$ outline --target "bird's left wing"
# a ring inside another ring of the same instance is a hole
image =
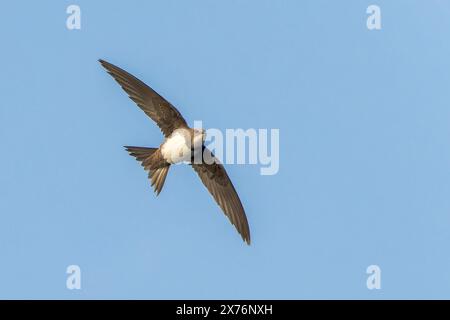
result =
[[[103,60],[98,60],[107,71],[120,85],[134,102],[153,120],[157,123],[163,133],[167,137],[176,129],[182,127],[187,127],[187,123],[180,113],[175,107],[142,81],[120,68]]]
[[[209,149],[205,148],[203,153],[205,158],[209,158],[208,163],[203,162],[198,164],[192,162],[192,166],[199,176],[205,186],[226,215],[239,232],[244,241],[250,244],[250,230],[245,212],[238,195],[222,164],[214,156]]]

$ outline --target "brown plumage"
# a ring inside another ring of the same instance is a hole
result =
[[[125,146],[126,150],[139,161],[140,161],[145,170],[149,172],[149,178],[151,181],[151,186],[154,186],[155,191],[158,196],[161,191],[163,186],[170,166],[163,158],[159,149],[157,148],[134,147],[130,146]]]
[[[149,172],[149,177],[157,195],[161,192],[169,169],[171,164],[182,161],[172,159],[174,154],[172,141],[186,140],[186,148],[191,150],[198,138],[204,139],[204,132],[189,128],[185,120],[177,109],[155,91],[138,79],[120,68],[103,60],[99,60],[103,67],[107,70],[126,92],[129,96],[160,128],[166,138],[164,142],[159,148],[125,147],[127,151],[139,161],[145,170]],[[222,210],[239,232],[244,241],[250,244],[250,230],[244,209],[237,193],[223,166],[203,144],[203,140],[201,140],[202,157],[215,160],[211,165],[209,161],[198,163],[190,163],[199,176],[201,180]],[[189,155],[190,160],[193,155]]]

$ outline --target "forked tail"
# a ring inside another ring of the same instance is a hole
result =
[[[135,147],[131,146],[124,146],[130,155],[135,157],[137,161],[141,162],[141,164],[145,170],[149,172],[149,178],[156,194],[159,195],[163,187],[170,165],[163,158],[158,148]]]

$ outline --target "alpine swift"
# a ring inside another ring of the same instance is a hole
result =
[[[119,84],[133,101],[158,125],[165,137],[163,143],[157,148],[126,146],[126,150],[139,161],[145,170],[149,172],[149,178],[157,196],[163,187],[170,165],[185,162],[192,166],[212,196],[246,243],[250,245],[250,230],[244,209],[237,193],[223,166],[208,148],[204,144],[206,135],[205,130],[190,128],[181,114],[175,107],[155,91],[140,80],[117,66],[100,59],[100,63]],[[200,161],[194,161],[194,155],[201,151]],[[202,161],[207,157],[214,161]]]

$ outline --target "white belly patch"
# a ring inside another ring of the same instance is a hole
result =
[[[174,133],[171,137],[169,137],[161,147],[161,153],[166,161],[172,164],[191,160],[191,149],[190,145],[183,134],[178,133]]]

